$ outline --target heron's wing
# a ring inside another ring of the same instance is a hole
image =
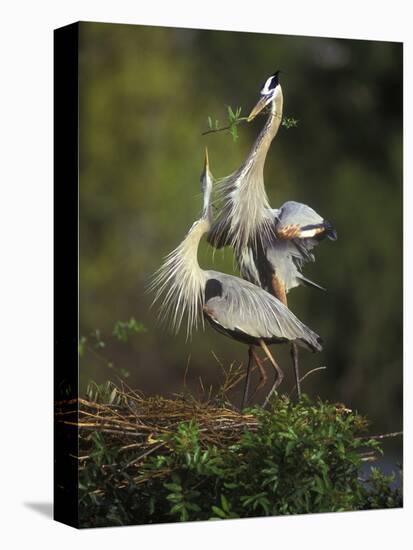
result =
[[[288,240],[286,239],[273,239],[264,246],[259,242],[254,246],[247,246],[235,252],[237,262],[242,277],[247,280],[273,293],[273,275],[275,274],[285,287],[285,291],[288,292],[293,288],[303,284],[325,290],[324,288],[306,278],[302,273],[303,264],[314,260],[314,256],[308,246],[308,239],[303,240],[297,239]]]
[[[278,216],[282,224],[297,224],[305,226],[311,224],[319,224],[323,222],[323,218],[313,209],[305,204],[294,201],[288,201],[283,204],[279,210],[279,214]]]
[[[324,290],[324,288],[304,276],[302,270],[304,264],[315,260],[312,250],[323,238],[327,237],[333,240],[337,238],[336,232],[329,223],[310,207],[304,204],[293,201],[288,201],[282,205],[278,211],[272,211],[278,239],[272,241],[266,252],[267,257],[277,275],[282,279],[286,287],[287,291],[301,284]]]
[[[324,288],[316,283],[305,277],[302,272],[303,266],[306,262],[314,261],[314,257],[308,244],[309,239],[301,240],[297,238],[292,240],[276,240],[272,242],[271,246],[267,248],[266,253],[267,258],[275,273],[283,282],[287,292],[293,288],[302,284],[324,290]]]
[[[317,212],[307,205],[293,201],[288,201],[281,206],[276,217],[276,225],[278,237],[289,239],[294,238],[302,240],[307,240],[306,247],[309,251],[317,244],[317,240],[326,237],[336,241],[337,234],[329,222],[320,216]]]
[[[298,342],[304,344],[312,350],[321,350],[321,341],[318,335],[306,326],[285,306],[273,296],[261,288],[237,277],[213,271],[208,271],[205,293],[205,309],[208,315],[225,330],[241,332],[253,338],[278,339]]]

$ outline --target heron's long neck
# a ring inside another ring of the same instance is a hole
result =
[[[198,326],[198,321],[203,319],[201,315],[204,296],[203,292],[205,287],[207,275],[199,266],[197,255],[199,243],[202,237],[210,229],[210,221],[204,216],[194,224],[181,244],[167,256],[166,260],[156,274],[151,287],[156,293],[154,301],[160,303],[160,312],[161,318],[169,318],[173,327],[178,332],[185,314],[187,315],[187,335],[191,334],[193,328]]]
[[[232,233],[235,237],[234,245],[244,245],[255,236],[258,231],[262,230],[264,226],[269,224],[269,204],[264,184],[264,164],[268,150],[280,126],[282,118],[283,100],[281,88],[280,86],[271,104],[271,112],[249,155],[237,174],[234,187],[231,192],[232,211],[231,216]]]
[[[283,106],[283,96],[281,86],[278,86],[277,91],[271,105],[271,111],[264,127],[258,136],[244,164],[245,168],[252,163],[255,170],[263,172],[263,169],[267,154],[270,146],[279,129],[282,120]]]
[[[210,228],[210,223],[209,218],[205,216],[195,223],[181,244],[178,248],[181,261],[182,270],[189,274],[193,274],[193,277],[203,281],[203,271],[199,265],[198,258],[198,252],[199,244],[204,234],[208,232]]]

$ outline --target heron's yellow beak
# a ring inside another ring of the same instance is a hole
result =
[[[205,153],[204,166],[204,170],[205,172],[209,170],[209,166],[208,151],[206,147],[205,149]]]
[[[205,148],[204,166],[203,169],[202,173],[200,177],[201,181],[201,187],[204,188],[205,183],[209,180],[211,179],[211,174],[209,168],[209,161],[207,148]]]
[[[264,97],[260,98],[256,105],[254,107],[251,111],[247,119],[248,122],[252,121],[264,108],[269,102],[269,98],[264,96]]]

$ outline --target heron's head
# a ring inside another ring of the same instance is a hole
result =
[[[253,120],[274,98],[280,86],[279,79],[279,75],[281,71],[278,70],[266,80],[260,92],[260,97],[257,103],[254,107],[250,113],[248,117],[248,121]]]
[[[205,149],[204,168],[200,176],[201,186],[201,190],[203,194],[203,217],[209,218],[211,213],[211,195],[213,183],[212,175],[209,169],[209,164],[208,153],[207,148]]]

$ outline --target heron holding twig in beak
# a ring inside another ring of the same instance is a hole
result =
[[[259,134],[243,164],[236,171],[218,182],[218,200],[221,204],[208,236],[208,242],[217,248],[228,245],[233,247],[237,263],[242,277],[268,291],[278,298],[283,304],[287,305],[287,295],[290,290],[302,284],[323,289],[303,275],[302,268],[305,262],[314,261],[313,247],[326,237],[334,241],[337,237],[336,232],[328,221],[307,205],[293,201],[286,202],[278,209],[271,209],[264,185],[264,165],[269,148],[281,125],[283,113],[283,94],[280,82],[280,71],[276,71],[265,82],[260,91],[259,99],[246,120],[251,121],[268,106],[269,112],[265,125]],[[297,347],[292,343],[292,355],[298,398],[301,394]],[[252,365],[250,360],[247,372],[246,388],[248,383]]]

